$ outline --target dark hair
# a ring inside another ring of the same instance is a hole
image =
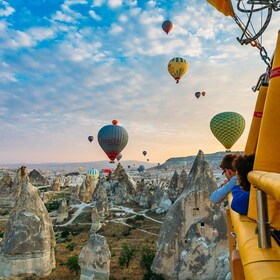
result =
[[[238,174],[240,186],[246,191],[250,191],[250,183],[248,180],[247,176],[249,172],[253,170],[253,168],[255,156],[253,153],[252,155],[238,156],[235,160],[233,164]]]
[[[226,154],[222,160],[220,166],[220,167],[222,170],[229,169],[235,171],[235,169],[233,165],[233,161],[237,158],[237,155],[235,154]]]

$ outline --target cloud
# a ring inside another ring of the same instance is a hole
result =
[[[11,15],[15,12],[15,9],[13,7],[9,6],[8,2],[4,1],[1,2],[3,3],[1,3],[3,7],[4,8],[0,8],[0,16],[5,17],[7,17]]]
[[[122,4],[122,0],[108,0],[108,4],[110,8],[114,8],[113,9],[121,6]]]
[[[130,139],[127,149],[127,158],[138,159],[144,146],[151,154],[150,161],[163,161],[169,157],[196,154],[199,148],[210,153],[222,148],[213,137],[209,128],[209,120],[220,111],[232,110],[241,113],[249,125],[257,94],[250,90],[266,67],[260,58],[258,49],[247,46],[240,46],[236,39],[240,31],[231,20],[221,15],[212,8],[194,1],[189,1],[179,5],[176,1],[170,2],[168,12],[174,24],[173,30],[167,36],[160,27],[167,15],[166,7],[160,4],[164,2],[118,1],[114,2],[94,1],[91,6],[83,1],[73,0],[44,11],[44,17],[36,22],[32,9],[23,11],[16,9],[13,14],[0,22],[1,35],[0,100],[0,126],[4,132],[0,139],[1,150],[0,157],[1,162],[24,161],[87,161],[105,158],[97,143],[93,143],[89,154],[87,136],[92,135],[96,136],[100,128],[116,118],[129,131]],[[184,56],[190,66],[178,85],[167,71],[167,62],[175,56]],[[275,48],[278,24],[276,19],[263,37],[263,41],[269,52]],[[196,99],[193,93],[205,90],[207,95],[203,98]],[[243,149],[249,127],[247,128],[238,148]],[[26,24],[27,14],[34,19],[34,24]]]
[[[92,10],[90,10],[89,13],[90,16],[94,19],[98,21],[100,21],[102,18],[96,14],[96,12]]]
[[[93,0],[91,7],[98,7],[102,6],[105,2],[105,0]]]
[[[111,26],[109,33],[112,35],[116,35],[123,31],[123,28],[122,27],[118,25],[113,23]]]

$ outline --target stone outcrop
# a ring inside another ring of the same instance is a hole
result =
[[[53,183],[51,185],[50,190],[53,191],[60,191],[61,178],[59,177],[55,177]]]
[[[90,231],[90,234],[94,234],[98,232],[97,231],[101,228],[100,218],[97,208],[94,207],[92,210],[91,219],[92,219],[92,223]]]
[[[180,195],[183,189],[186,182],[187,176],[187,174],[185,170],[183,170],[180,175],[175,171],[168,188],[167,192],[169,197],[172,202],[175,202],[176,200]]]
[[[81,273],[80,280],[91,280],[95,279],[102,280],[108,280],[110,272],[110,262],[111,254],[105,237],[101,236],[97,234],[91,234],[89,239],[85,246],[83,247],[79,256],[79,264],[81,268]]]
[[[17,179],[15,177],[15,182],[13,183],[12,177],[7,173],[5,173],[3,177],[0,181],[0,214],[4,216],[5,215],[10,214],[15,205],[18,195],[20,191],[20,186],[16,183]]]
[[[12,212],[9,219],[5,230],[3,239],[0,250],[0,276],[13,276],[26,273],[34,273],[41,276],[50,274],[55,265],[54,249],[55,243],[55,238],[50,217],[49,216],[47,210],[39,196],[37,188],[36,188],[30,184],[26,168],[22,166],[19,170],[15,181],[21,191],[17,200],[15,207]]]
[[[172,206],[166,216],[159,235],[157,252],[153,262],[152,269],[163,276],[167,280],[202,279],[207,280],[218,279],[225,279],[229,269],[228,253],[225,216],[219,207],[213,208],[210,207],[210,195],[217,187],[214,176],[209,164],[205,160],[203,152],[199,151],[189,175],[182,193]]]
[[[58,223],[60,223],[67,219],[69,215],[68,210],[68,206],[66,198],[65,200],[64,198],[61,202],[57,212],[57,216],[56,221]]]
[[[92,196],[92,200],[94,204],[94,205],[98,212],[100,217],[103,218],[108,217],[109,215],[109,203],[108,199],[107,192],[104,187],[101,181],[100,183],[100,180]]]
[[[32,170],[29,174],[30,183],[34,186],[43,186],[47,184],[48,182],[38,171],[34,169],[35,170]]]
[[[13,192],[13,191],[12,187],[13,183],[11,176],[7,173],[5,173],[3,177],[0,181],[0,194],[9,194]]]
[[[81,201],[87,203],[91,201],[93,193],[96,187],[94,178],[93,178],[89,175],[87,175],[86,178],[81,186],[79,191],[79,195],[78,195]]]
[[[112,194],[113,200],[115,204],[124,204],[133,201],[135,201],[136,190],[137,186],[136,182],[132,179],[121,165],[119,165],[119,169],[116,174],[116,178],[113,183],[112,186]]]

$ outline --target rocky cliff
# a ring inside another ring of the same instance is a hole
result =
[[[14,208],[11,214],[6,227],[2,243],[0,249],[0,276],[6,276],[17,275],[25,273],[34,273],[38,275],[46,275],[50,274],[55,265],[54,249],[55,243],[55,238],[50,217],[42,201],[39,196],[37,188],[36,188],[30,184],[26,167],[21,167],[18,172],[15,182],[20,190],[20,192]]]
[[[157,252],[153,262],[152,269],[158,273],[162,274],[164,278],[169,280],[202,279],[206,280],[219,279],[224,279],[229,270],[229,263],[227,254],[227,241],[225,215],[218,207],[211,209],[209,197],[212,192],[217,186],[211,169],[209,164],[205,159],[203,152],[199,151],[189,175],[182,193],[169,210],[166,216],[159,235]]]

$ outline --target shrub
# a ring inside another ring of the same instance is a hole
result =
[[[74,242],[70,242],[72,243],[67,244],[66,248],[70,251],[73,251],[75,246],[76,246],[76,243]]]
[[[124,236],[128,236],[130,233],[130,228],[126,229],[122,232],[122,234],[120,235]]]
[[[52,210],[57,210],[59,207],[61,203],[60,201],[56,200],[57,201],[53,201],[49,203],[47,203],[45,204],[46,208],[48,211],[49,212],[54,211]]]
[[[3,238],[4,234],[4,232],[0,232],[0,238]]]
[[[124,266],[128,267],[129,265],[129,263],[134,256],[136,252],[136,246],[132,246],[126,243],[125,242],[122,246],[121,255],[120,253],[119,260],[119,264],[122,268]]]
[[[146,269],[148,271],[150,270],[153,260],[155,256],[155,251],[150,247],[146,245],[144,245],[141,250],[140,264],[142,268]]]
[[[74,256],[69,257],[67,260],[66,264],[68,268],[72,271],[75,271],[77,275],[80,270],[80,267],[78,263],[78,255],[74,255]]]
[[[61,232],[61,238],[67,238],[70,234],[71,233],[67,230],[65,230]]]
[[[141,221],[145,220],[145,217],[142,215],[136,215],[134,219],[136,220],[134,221]]]
[[[148,272],[144,274],[143,279],[144,280],[164,280],[164,278],[159,274],[152,272],[154,271],[149,270]]]

